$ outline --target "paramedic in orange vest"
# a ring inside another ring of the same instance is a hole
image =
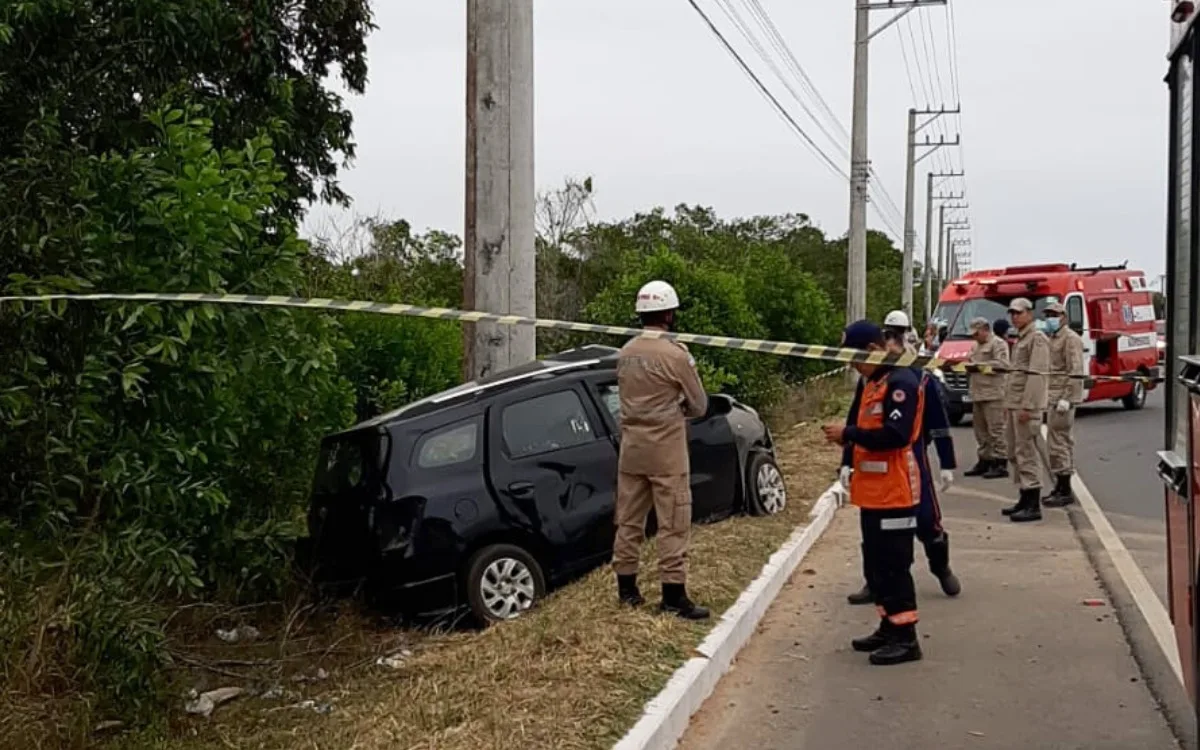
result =
[[[915,588],[911,573],[920,497],[920,481],[915,450],[922,427],[923,394],[917,374],[910,368],[857,363],[852,364],[861,376],[856,397],[858,408],[843,424],[826,425],[823,429],[828,441],[851,448],[850,501],[859,507],[865,569],[880,619],[877,630],[868,636],[851,641],[855,651],[870,652],[870,664],[889,665],[918,660],[922,655],[916,632],[918,618]],[[885,342],[881,327],[862,319],[844,329],[842,347],[871,352],[885,352]]]

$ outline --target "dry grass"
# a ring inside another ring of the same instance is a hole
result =
[[[523,618],[481,632],[417,633],[347,614],[328,620],[279,617],[276,622],[292,620],[284,659],[253,664],[280,647],[280,633],[268,632],[270,643],[242,647],[210,642],[191,656],[210,665],[183,674],[185,684],[207,688],[231,684],[265,687],[274,680],[293,693],[282,698],[244,697],[218,709],[210,720],[177,715],[164,727],[112,737],[107,746],[133,749],[196,750],[203,748],[402,748],[410,750],[474,750],[527,747],[589,750],[609,747],[638,719],[644,705],[692,653],[713,623],[694,624],[656,615],[657,575],[653,540],[644,549],[643,587],[652,602],[639,612],[617,607],[611,573],[605,568],[561,590]],[[837,407],[838,383],[826,381],[818,393],[771,416],[777,431],[779,461],[788,479],[790,506],[772,518],[736,518],[695,530],[690,557],[690,593],[719,613],[731,605],[777,547],[805,520],[812,502],[834,477],[839,455],[819,438],[818,419]],[[375,665],[374,656],[403,647],[412,652],[400,669]],[[326,714],[295,705],[306,699],[334,707]],[[325,680],[296,682],[293,675],[312,675],[319,667],[329,672]]]

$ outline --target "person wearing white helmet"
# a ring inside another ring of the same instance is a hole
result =
[[[657,541],[662,588],[661,610],[686,619],[706,619],[710,611],[692,602],[686,593],[687,553],[692,516],[687,420],[707,413],[707,397],[690,354],[684,345],[662,337],[640,336],[629,341],[620,351],[617,368],[621,434],[618,467],[613,568],[617,578],[619,601],[636,607],[645,603],[636,583],[640,548],[645,538],[645,527],[650,509],[655,509],[658,524]],[[663,281],[650,281],[638,291],[635,307],[644,330],[665,332],[673,329],[679,301],[675,288]]]
[[[903,310],[893,310],[886,315],[883,324],[884,331],[902,343],[905,351],[914,354],[918,353],[916,334],[912,329],[909,317]]]

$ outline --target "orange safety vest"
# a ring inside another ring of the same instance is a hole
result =
[[[920,477],[913,448],[913,444],[921,433],[924,407],[924,389],[918,386],[916,412],[909,441],[903,448],[885,451],[870,451],[856,444],[853,449],[850,495],[852,504],[869,509],[902,509],[918,505],[920,500]],[[887,376],[876,379],[865,379],[855,424],[861,429],[880,429],[884,426],[888,380]]]

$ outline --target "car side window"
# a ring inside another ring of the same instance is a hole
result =
[[[416,465],[424,469],[438,468],[468,461],[475,457],[478,444],[478,424],[473,420],[437,430],[427,434],[420,439],[416,451]]]
[[[512,404],[504,408],[501,419],[503,440],[508,453],[513,459],[562,449],[595,441],[597,437],[580,397],[575,391],[559,391]]]
[[[1078,333],[1082,333],[1084,325],[1084,313],[1082,299],[1076,295],[1068,299],[1066,305],[1067,320],[1069,327]]]
[[[601,402],[612,416],[615,424],[620,425],[620,404],[618,386],[614,381],[610,383],[605,383],[597,385],[597,392]]]

